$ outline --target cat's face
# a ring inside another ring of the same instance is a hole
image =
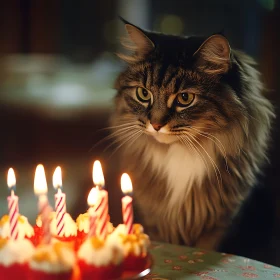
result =
[[[153,63],[145,63],[146,72],[137,71],[135,77],[131,77],[131,81],[127,83],[127,88],[124,88],[120,96],[124,110],[123,113],[124,120],[127,118],[135,119],[139,124],[139,126],[146,134],[151,136],[158,141],[164,143],[170,143],[176,141],[180,141],[180,135],[184,135],[188,131],[192,131],[195,136],[200,131],[213,131],[221,129],[228,124],[228,119],[231,119],[231,112],[230,108],[234,100],[229,92],[221,85],[212,81],[205,81],[199,74],[189,70],[183,69],[174,69],[168,67],[163,74],[163,66],[154,67]],[[160,71],[162,76],[161,81],[159,76]]]
[[[129,62],[127,68],[119,77],[116,84],[118,90],[117,101],[117,112],[116,116],[119,129],[132,141],[145,134],[148,139],[152,139],[162,143],[169,144],[177,141],[187,146],[197,146],[202,141],[207,140],[208,135],[212,135],[228,129],[244,119],[243,106],[233,88],[226,82],[224,77],[227,73],[230,66],[230,50],[227,40],[219,35],[211,37],[199,44],[194,39],[174,37],[163,35],[151,35],[152,39],[148,39],[145,35],[141,36],[140,30],[134,27],[127,31],[136,45],[141,45],[133,56],[124,58]]]

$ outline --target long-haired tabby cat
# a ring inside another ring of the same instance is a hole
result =
[[[207,38],[199,37],[181,37],[145,31],[125,21],[125,27],[131,44],[128,47],[132,53],[119,55],[126,63],[126,68],[118,77],[115,85],[117,92],[115,103],[115,110],[112,120],[114,134],[122,147],[122,166],[132,175],[137,212],[148,233],[155,239],[168,242],[215,249],[243,201],[256,181],[256,177],[265,161],[273,111],[271,103],[262,95],[263,89],[259,74],[254,67],[254,61],[242,52],[231,49],[228,40],[218,33]]]

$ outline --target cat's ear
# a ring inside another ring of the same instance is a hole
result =
[[[126,32],[127,30],[128,35],[135,45],[136,45],[139,52],[146,54],[150,52],[154,49],[155,45],[154,44],[145,34],[142,30],[135,26],[130,24],[125,24]]]
[[[228,40],[224,36],[217,34],[213,35],[204,41],[197,51],[193,55],[197,62],[197,67],[204,72],[211,74],[222,74],[226,73],[229,69],[230,65],[230,55],[231,51],[230,46]]]
[[[120,18],[125,24],[125,28],[128,36],[129,37],[123,40],[122,41],[122,45],[127,49],[134,52],[135,53],[131,56],[123,55],[122,54],[118,54],[118,56],[128,62],[133,62],[131,61],[139,60],[139,58],[143,58],[149,53],[153,51],[155,47],[154,43],[151,40],[147,35],[147,33],[138,27],[128,22],[122,18],[120,16]]]

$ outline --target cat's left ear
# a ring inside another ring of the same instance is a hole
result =
[[[127,23],[126,22],[125,26],[127,33],[132,42],[135,44],[139,52],[143,54],[147,54],[152,51],[155,47],[154,43],[153,43],[141,29],[131,24]]]
[[[128,36],[128,38],[124,38],[121,42],[122,44],[126,49],[134,52],[133,55],[127,56],[129,55],[118,54],[119,57],[128,62],[133,62],[144,58],[144,57],[155,49],[155,46],[151,39],[149,38],[147,34],[149,32],[146,32],[140,28],[130,23],[124,19],[120,17],[120,19],[124,22],[126,31]]]
[[[231,51],[230,46],[228,40],[224,36],[216,34],[217,35],[213,35],[204,41],[197,51],[193,55],[196,60],[197,58],[197,67],[204,72],[210,74],[223,74],[229,71],[230,64],[230,55]]]

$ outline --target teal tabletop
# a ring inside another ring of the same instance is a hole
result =
[[[238,256],[222,253],[213,252],[192,248],[161,243],[152,242],[151,253],[153,257],[153,267],[151,273],[142,279],[167,280],[175,280],[179,279],[196,280],[223,280],[246,279],[280,279],[280,268],[254,260]]]

